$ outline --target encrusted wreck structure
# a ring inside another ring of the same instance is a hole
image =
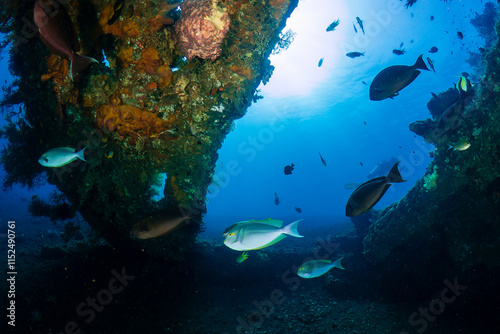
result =
[[[484,58],[485,74],[475,86],[473,95],[468,97],[459,108],[460,112],[447,129],[440,128],[438,118],[457,102],[457,89],[451,89],[434,97],[428,104],[433,119],[412,123],[409,128],[437,147],[432,153],[433,159],[429,165],[426,173],[400,201],[363,219],[353,220],[359,234],[363,240],[365,259],[379,270],[388,289],[411,294],[427,293],[436,290],[445,278],[460,276],[462,282],[477,283],[475,293],[488,294],[489,283],[493,284],[499,280],[490,278],[500,276],[500,73],[500,45],[498,41],[488,50]],[[461,140],[471,145],[453,150],[453,144]],[[497,22],[495,31],[499,36],[500,26]]]
[[[190,247],[202,225],[201,216],[205,211],[205,196],[214,171],[218,150],[235,119],[242,117],[252,102],[260,98],[256,90],[260,83],[269,81],[273,69],[268,58],[278,41],[286,20],[297,4],[297,0],[240,1],[236,0],[186,0],[181,3],[153,0],[149,1],[51,0],[51,10],[67,10],[83,53],[104,63],[91,65],[71,81],[69,61],[51,52],[41,41],[33,21],[34,0],[8,1],[2,10],[2,30],[10,34],[10,70],[17,77],[2,104],[5,108],[13,108],[22,103],[22,107],[5,132],[10,142],[4,153],[2,162],[8,174],[4,187],[17,183],[33,187],[47,173],[49,182],[56,185],[97,232],[117,247],[138,243],[128,236],[134,223],[156,211],[176,207],[193,220],[177,233],[147,242],[147,249],[157,254],[181,256]],[[37,162],[40,155],[49,149],[63,146],[85,148],[86,164],[79,161],[49,172]],[[167,177],[162,199],[155,202],[152,198],[165,175]]]

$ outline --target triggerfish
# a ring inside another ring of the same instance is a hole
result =
[[[85,147],[76,153],[74,148],[64,147],[59,148],[55,148],[50,150],[46,152],[40,157],[38,161],[42,166],[49,167],[61,167],[70,163],[78,159],[85,161],[84,154]]]
[[[154,215],[143,219],[136,223],[131,230],[130,235],[138,239],[149,239],[158,237],[169,233],[173,231],[178,227],[185,221],[190,219],[190,217],[182,216],[177,216],[167,215],[163,216],[159,215]]]
[[[299,276],[306,279],[315,278],[323,275],[333,268],[345,269],[341,264],[342,257],[332,263],[330,260],[316,260],[308,261],[302,264],[299,268],[297,274]]]
[[[261,249],[272,245],[283,239],[288,235],[295,237],[304,237],[297,232],[297,225],[302,220],[298,220],[282,228],[283,222],[279,220],[268,219],[266,220],[253,220],[236,223],[228,227],[223,234],[225,238],[224,243],[226,246],[234,250],[241,251],[245,251]]]
[[[387,176],[383,176],[372,179],[364,183],[354,190],[347,203],[345,212],[347,217],[355,217],[371,209],[382,197],[392,184],[390,183],[397,183],[406,182],[402,178],[398,169],[399,160],[397,161],[392,168]]]
[[[396,65],[388,67],[379,72],[371,83],[369,94],[370,100],[376,101],[383,100],[387,98],[391,98],[398,95],[400,91],[414,81],[421,72],[417,69],[429,70],[423,60],[423,55],[420,55],[414,65],[410,66],[404,65]]]
[[[44,0],[46,1],[37,0],[34,7],[34,20],[38,28],[42,42],[55,54],[63,58],[70,60],[70,70],[71,80],[79,72],[83,70],[92,62],[99,63],[94,58],[83,56],[76,53],[81,49],[72,23],[69,15],[63,6],[55,0]]]

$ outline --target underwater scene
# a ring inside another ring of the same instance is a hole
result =
[[[1,304],[3,316],[0,333],[73,334],[185,334],[307,334],[491,334],[500,334],[500,87],[499,1],[477,0],[3,0],[0,9],[0,180],[0,245],[2,257]]]

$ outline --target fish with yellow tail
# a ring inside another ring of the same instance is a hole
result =
[[[50,150],[46,152],[40,157],[38,161],[42,166],[47,167],[61,167],[70,163],[78,159],[85,161],[84,154],[86,147],[76,153],[74,148],[64,147],[56,148]]]
[[[228,227],[222,235],[225,237],[224,244],[233,250],[242,251],[256,250],[268,247],[284,239],[287,235],[295,237],[304,237],[298,233],[297,229],[298,223],[302,220],[298,220],[284,227],[283,227],[283,221],[270,219],[263,220],[254,220],[239,222]]]
[[[297,275],[303,278],[309,279],[318,277],[323,275],[329,271],[334,268],[345,269],[342,265],[340,261],[344,258],[342,257],[332,263],[330,260],[316,260],[308,261],[302,264],[297,271]]]

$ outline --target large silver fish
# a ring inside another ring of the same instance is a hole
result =
[[[241,251],[245,251],[261,249],[272,245],[280,241],[288,235],[295,237],[302,237],[297,230],[297,225],[302,220],[298,220],[282,228],[283,222],[279,220],[266,219],[257,221],[255,220],[240,222],[232,225],[227,228],[223,234],[225,238],[224,243],[226,246],[234,250]]]
[[[391,98],[398,95],[400,91],[414,81],[421,72],[417,69],[429,70],[423,60],[423,55],[420,55],[414,65],[410,66],[404,65],[395,65],[386,68],[377,74],[370,86],[369,95],[371,100],[377,101],[386,99],[387,98]]]
[[[406,182],[402,178],[398,169],[399,160],[394,165],[388,175],[375,178],[368,181],[359,186],[351,195],[346,206],[346,217],[355,217],[371,209],[382,197],[392,184],[390,183],[395,183]]]

